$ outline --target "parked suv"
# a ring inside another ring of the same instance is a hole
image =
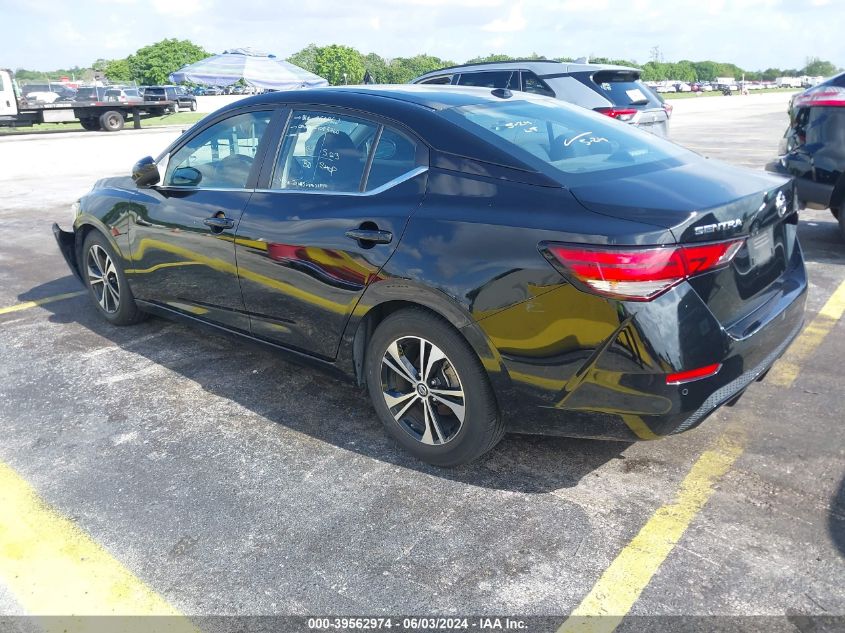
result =
[[[664,108],[660,99],[640,81],[641,70],[634,68],[609,65],[558,62],[546,60],[516,61],[483,63],[449,67],[427,73],[412,80],[414,84],[444,84],[516,90],[553,97],[593,110],[661,136],[668,136],[668,126],[671,109]]]
[[[845,72],[796,96],[790,104],[790,124],[781,142],[780,158],[766,166],[767,170],[795,177],[797,197],[801,206],[824,209],[829,208],[838,221],[843,238],[845,238]]]
[[[177,109],[186,108],[196,112],[197,108],[197,102],[195,96],[188,93],[183,87],[179,86],[168,85],[166,86],[151,86],[146,88],[144,95],[146,101],[172,101],[177,103]]]

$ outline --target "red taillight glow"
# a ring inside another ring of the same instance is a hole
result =
[[[722,364],[713,364],[695,369],[669,374],[666,377],[666,385],[678,385],[713,376],[721,369]]]
[[[600,248],[561,244],[544,244],[540,247],[546,249],[569,275],[599,294],[635,301],[649,301],[687,278],[728,264],[744,243],[744,239],[697,245],[648,248]]]
[[[632,120],[637,114],[639,110],[632,108],[601,107],[603,108],[595,108],[596,111],[607,116],[626,122]]]
[[[671,117],[673,111],[673,107],[671,104],[664,102],[662,106],[667,115],[667,117]]]

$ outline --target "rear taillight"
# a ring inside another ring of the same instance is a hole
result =
[[[540,247],[553,264],[557,264],[561,272],[587,289],[602,295],[633,301],[650,301],[677,284],[695,275],[727,265],[733,258],[744,243],[743,239],[722,242],[694,245],[642,248],[586,247],[571,244],[541,243]]]
[[[671,117],[673,110],[673,106],[667,102],[663,102],[662,106],[667,116],[667,118]]]
[[[595,111],[615,119],[626,122],[632,120],[637,114],[639,110],[632,108],[600,107],[602,108],[596,108]]]

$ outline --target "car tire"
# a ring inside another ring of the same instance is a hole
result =
[[[194,100],[193,99],[190,103],[190,111],[194,112],[195,111],[197,110],[197,102]]]
[[[119,259],[103,234],[95,230],[91,230],[84,239],[79,263],[84,282],[99,313],[112,324],[121,326],[134,324],[143,320],[146,316],[137,306]]]
[[[83,118],[85,119],[80,119],[80,123],[83,128],[88,131],[97,131],[101,129],[99,121],[97,118]]]
[[[99,118],[99,123],[102,130],[112,132],[119,131],[123,129],[125,122],[123,114],[118,111],[105,111]]]
[[[841,236],[845,241],[845,213],[843,213],[841,207],[840,209],[832,210],[834,212],[834,216],[837,218]]]
[[[377,328],[368,345],[365,364],[366,380],[372,402],[387,431],[402,447],[422,461],[441,467],[453,467],[471,462],[491,450],[503,438],[504,426],[493,390],[486,372],[470,345],[447,321],[424,309],[410,308],[391,313]]]

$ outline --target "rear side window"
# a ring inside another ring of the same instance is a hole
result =
[[[420,84],[433,85],[447,85],[451,83],[452,79],[452,75],[443,75],[441,76],[433,77],[420,82]]]
[[[542,80],[535,74],[529,71],[522,71],[523,92],[525,92],[547,96],[554,97],[555,95],[554,91]]]
[[[294,111],[285,134],[272,184],[274,189],[350,193],[359,192],[367,160],[378,126],[365,120],[323,112],[307,111]]]
[[[7,89],[5,84],[4,75],[0,73],[0,92],[5,92]]]
[[[458,83],[463,86],[470,86],[494,88],[505,88],[513,90],[519,90],[518,79],[518,71],[497,71],[466,73],[460,75]]]
[[[371,191],[404,175],[415,168],[418,164],[417,159],[417,144],[407,136],[397,131],[384,127],[373,158],[371,168],[367,180],[366,191]]]
[[[660,107],[660,104],[639,80],[639,73],[628,71],[601,71],[594,73],[573,73],[575,78],[606,98],[616,106]]]

